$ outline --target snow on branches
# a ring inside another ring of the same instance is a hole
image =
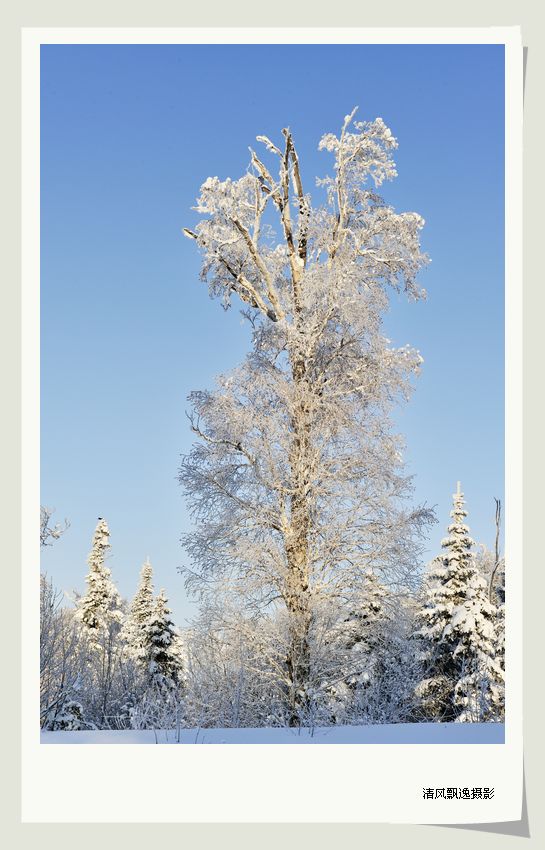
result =
[[[76,596],[76,608],[61,607],[62,596],[45,576],[41,575],[40,612],[40,655],[41,727],[49,729],[124,728],[148,728],[180,721],[183,703],[184,671],[181,634],[172,621],[163,589],[156,598],[153,592],[153,570],[148,558],[141,569],[139,586],[128,611],[105,564],[110,548],[110,534],[107,522],[100,518],[94,534],[85,594]]]
[[[353,122],[354,111],[345,121],[339,138],[330,133],[322,138],[318,149],[334,154],[334,175],[317,181],[328,190],[326,206],[314,206],[310,195],[304,192],[298,156],[290,130],[283,130],[284,144],[282,149],[263,136],[256,137],[274,157],[277,168],[270,168],[252,151],[249,171],[237,180],[211,177],[203,182],[195,210],[204,216],[193,230],[184,227],[184,235],[197,241],[203,255],[202,278],[209,283],[211,295],[221,297],[225,306],[229,306],[233,292],[264,319],[284,323],[283,333],[287,334],[301,312],[309,313],[318,289],[346,289],[345,296],[327,304],[341,312],[368,287],[379,289],[387,285],[404,289],[411,297],[418,298],[425,294],[416,282],[416,274],[428,260],[419,247],[419,232],[425,221],[415,213],[398,214],[366,185],[372,180],[376,188],[397,175],[391,152],[398,144],[380,117],[371,122]],[[277,237],[269,224],[264,224],[265,211],[271,205],[276,212],[281,236]]]
[[[78,610],[78,615],[92,642],[104,633],[117,630],[121,627],[123,616],[121,598],[111,578],[111,571],[105,566],[105,559],[110,548],[110,532],[106,521],[100,517],[94,534],[92,550],[88,558],[89,572],[86,578],[87,592],[79,599]]]
[[[238,180],[209,178],[203,183],[195,210],[203,216],[195,228],[184,233],[196,241],[203,255],[202,278],[208,282],[211,295],[221,297],[227,307],[234,292],[247,306],[244,314],[253,327],[252,349],[243,364],[219,379],[217,390],[192,393],[191,427],[199,440],[183,462],[179,478],[187,492],[197,530],[184,538],[193,566],[187,573],[189,585],[202,595],[218,592],[218,582],[240,587],[240,603],[260,611],[278,609],[287,613],[292,642],[286,652],[286,701],[292,705],[294,723],[309,698],[313,614],[322,601],[360,592],[368,568],[395,588],[413,584],[420,550],[419,538],[433,513],[424,507],[408,510],[402,505],[413,489],[403,470],[403,440],[391,433],[389,415],[396,402],[409,396],[423,360],[418,352],[406,345],[395,349],[382,332],[382,317],[388,306],[388,289],[404,290],[411,299],[424,296],[415,276],[428,260],[418,246],[422,219],[415,213],[396,214],[367,184],[376,186],[396,175],[391,154],[397,143],[381,119],[353,124],[353,113],[345,119],[340,136],[325,135],[319,148],[334,154],[333,175],[320,183],[326,186],[326,203],[316,206],[304,188],[300,163],[291,132],[284,128],[282,146],[258,135],[272,161],[271,167],[252,150],[249,171]],[[278,237],[269,223],[276,213]]]
[[[432,720],[480,722],[500,718],[503,695],[503,673],[497,654],[499,617],[497,608],[489,599],[487,582],[478,568],[468,527],[465,523],[466,512],[463,495],[458,484],[447,537],[441,542],[446,553],[433,561],[425,581],[424,605],[418,616],[419,626],[416,636],[420,640],[425,668],[425,676],[416,688],[425,714]]]

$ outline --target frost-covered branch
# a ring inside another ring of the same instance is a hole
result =
[[[67,531],[70,526],[69,520],[65,519],[64,522],[64,527],[57,523],[53,526],[50,525],[50,520],[54,510],[41,505],[40,510],[40,546],[42,547],[52,545],[53,541],[57,540]]]

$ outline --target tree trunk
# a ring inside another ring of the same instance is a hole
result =
[[[286,663],[290,685],[289,690],[290,726],[297,726],[308,712],[308,686],[310,675],[310,647],[309,634],[311,621],[309,569],[309,540],[310,518],[309,492],[310,472],[310,451],[311,443],[308,404],[308,387],[305,362],[301,352],[292,357],[292,371],[294,382],[301,396],[292,419],[293,438],[290,453],[291,480],[292,490],[290,502],[290,526],[286,542],[286,552],[288,571],[285,590],[285,601],[290,616],[289,641]]]

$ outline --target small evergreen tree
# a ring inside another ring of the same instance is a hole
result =
[[[171,619],[164,590],[162,590],[154,602],[152,613],[141,625],[142,642],[137,654],[140,667],[141,696],[130,711],[132,728],[171,728],[179,725],[182,715],[181,694],[182,684],[182,668],[181,645],[178,631]]]
[[[167,605],[167,599],[163,588],[156,599],[152,613],[144,625],[145,644],[141,654],[146,661],[149,684],[153,687],[174,687],[180,684],[182,671],[181,645],[178,631],[170,617],[170,611]]]
[[[365,571],[362,589],[351,601],[348,609],[332,630],[327,641],[332,651],[332,661],[333,683],[328,688],[331,711],[331,718],[335,724],[365,713],[366,692],[375,677],[380,675],[384,651],[384,637],[385,613],[383,605],[387,591],[371,569]]]
[[[420,628],[417,633],[422,645],[422,659],[425,665],[425,678],[420,681],[417,690],[426,719],[437,721],[462,721],[477,722],[500,719],[503,678],[501,666],[496,657],[497,638],[496,629],[497,614],[495,606],[489,601],[487,584],[477,567],[472,550],[473,544],[465,518],[464,499],[458,482],[457,492],[453,497],[452,523],[448,527],[448,536],[441,542],[446,553],[433,561],[424,584],[424,605],[417,617]]]
[[[61,709],[50,719],[47,728],[50,730],[75,731],[85,729],[89,726],[84,720],[82,704],[72,699],[67,699],[62,705]]]
[[[154,611],[155,603],[153,588],[153,571],[152,566],[148,558],[141,568],[139,586],[133,599],[123,627],[122,636],[125,647],[125,652],[127,657],[137,662],[145,661],[146,647],[146,626]]]

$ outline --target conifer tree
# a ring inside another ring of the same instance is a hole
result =
[[[487,584],[477,567],[472,550],[473,544],[465,518],[464,498],[458,483],[447,537],[441,542],[446,553],[432,562],[424,587],[424,605],[417,618],[420,625],[417,635],[422,645],[422,656],[426,669],[425,677],[418,685],[416,691],[426,718],[435,721],[455,721],[478,722],[499,719],[503,673],[496,657],[496,608],[489,600]]]
[[[89,572],[86,578],[87,589],[84,595],[78,599],[76,615],[81,624],[83,643],[86,652],[89,711],[96,717],[101,725],[105,724],[109,708],[113,684],[120,653],[119,633],[123,622],[123,611],[121,597],[111,577],[111,571],[105,566],[105,559],[110,548],[109,538],[110,534],[107,522],[100,517],[93,538],[93,547],[88,559]]]
[[[365,570],[363,589],[352,599],[347,613],[343,614],[332,631],[328,641],[332,649],[333,661],[332,665],[333,683],[328,689],[332,718],[336,722],[345,722],[350,713],[358,710],[364,701],[363,694],[376,674],[380,676],[381,658],[383,654],[383,629],[385,622],[385,613],[383,605],[387,590],[380,582],[372,570]]]
[[[182,666],[181,651],[179,634],[171,618],[164,589],[162,589],[155,601],[152,613],[144,625],[145,643],[142,650],[142,656],[146,661],[149,686],[156,688],[173,688],[181,683]]]
[[[106,567],[104,562],[111,545],[109,541],[110,532],[106,521],[100,518],[94,534],[92,550],[88,558],[89,572],[86,577],[87,591],[78,601],[78,616],[92,641],[104,632],[118,631],[123,617],[121,599],[116,587],[111,578],[111,571]]]
[[[363,590],[358,599],[358,606],[353,605],[345,624],[346,628],[345,632],[346,648],[352,650],[357,647],[369,655],[376,647],[379,639],[380,626],[385,616],[383,602],[387,593],[386,589],[380,582],[372,570],[366,570],[365,575],[365,582]]]
[[[136,661],[140,661],[145,658],[146,636],[146,626],[154,611],[155,603],[153,588],[153,569],[148,557],[141,569],[139,586],[133,599],[123,627],[122,637],[124,642],[126,655]]]

